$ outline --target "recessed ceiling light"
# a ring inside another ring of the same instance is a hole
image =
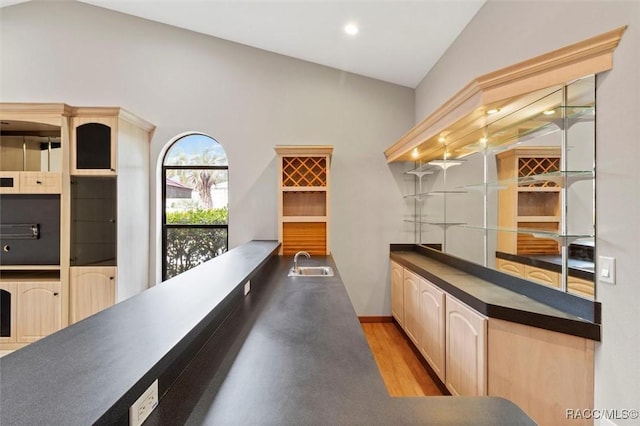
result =
[[[419,154],[418,149],[416,148],[414,148],[412,152],[412,156],[413,158],[417,158]]]
[[[356,23],[350,22],[351,23],[347,23],[344,27],[344,32],[349,35],[352,36],[358,35],[359,29]]]

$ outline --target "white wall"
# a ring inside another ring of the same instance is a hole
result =
[[[414,91],[409,89],[187,31],[74,2],[30,2],[0,9],[1,64],[0,93],[4,102],[60,102],[81,106],[121,106],[155,124],[157,128],[151,146],[151,164],[154,171],[165,144],[178,134],[189,131],[198,131],[212,136],[223,145],[228,155],[230,170],[230,246],[236,246],[251,239],[277,239],[277,169],[273,147],[277,144],[326,144],[335,146],[332,165],[331,236],[333,254],[358,315],[381,315],[390,312],[388,280],[388,244],[400,240],[403,213],[401,193],[384,158],[383,151],[413,125]],[[150,176],[152,206],[158,206],[158,176]],[[158,229],[157,214],[150,217],[151,229]],[[154,243],[159,239],[158,230],[151,238]]]
[[[640,1],[551,1],[489,1],[483,7],[442,58],[416,89],[416,121],[420,121],[476,76],[616,28],[625,25],[629,26],[614,55],[614,69],[600,76],[597,85],[597,185],[597,254],[616,257],[617,285],[599,284],[596,297],[602,304],[602,340],[596,348],[595,407],[602,409],[640,409],[640,335],[637,331],[640,320],[640,280],[640,144],[638,138],[640,129]],[[612,419],[615,424],[637,424],[638,420]]]

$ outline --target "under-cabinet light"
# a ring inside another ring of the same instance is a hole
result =
[[[494,109],[490,109],[486,111],[487,116],[488,115],[491,115],[496,113],[500,111],[500,109],[498,108],[492,108]]]
[[[417,158],[419,153],[417,148],[414,148],[412,151],[412,156],[413,158]]]
[[[542,112],[544,113],[542,114],[547,115],[553,115],[555,112],[555,110],[546,110]]]

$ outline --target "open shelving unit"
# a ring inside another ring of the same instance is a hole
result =
[[[333,147],[329,146],[276,146],[275,150],[279,156],[280,169],[279,174],[279,239],[281,244],[280,255],[292,255],[299,251],[306,251],[313,255],[323,255],[330,254],[329,240],[328,236],[329,212],[330,163]]]

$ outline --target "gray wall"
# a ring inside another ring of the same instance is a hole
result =
[[[186,131],[204,132],[218,140],[228,152],[230,170],[230,246],[235,246],[252,239],[277,239],[277,164],[273,147],[277,144],[326,144],[335,146],[332,164],[331,223],[330,234],[334,257],[358,315],[381,315],[390,313],[388,274],[388,244],[401,239],[403,213],[401,193],[384,158],[383,151],[413,125],[414,91],[409,89],[187,31],[74,2],[31,2],[0,9],[1,64],[0,91],[3,102],[61,102],[81,106],[121,106],[155,124],[157,128],[151,146],[151,168],[155,171],[167,142]],[[153,262],[158,259],[159,178],[150,176],[151,203],[158,208],[151,218]],[[157,262],[151,272],[159,279]]]
[[[640,298],[640,201],[640,147],[638,140],[640,128],[640,1],[561,2],[490,1],[483,7],[442,58],[416,89],[416,121],[421,120],[476,76],[616,28],[625,25],[629,26],[614,56],[614,69],[599,76],[597,91],[597,204],[596,209],[598,254],[616,258],[617,285],[599,284],[596,298],[602,302],[603,322],[602,340],[596,348],[595,407],[602,409],[638,409],[640,402],[640,335],[637,330],[640,319],[640,310],[637,305]],[[614,420],[615,424],[637,424],[637,421]],[[611,425],[606,419],[602,425]]]

